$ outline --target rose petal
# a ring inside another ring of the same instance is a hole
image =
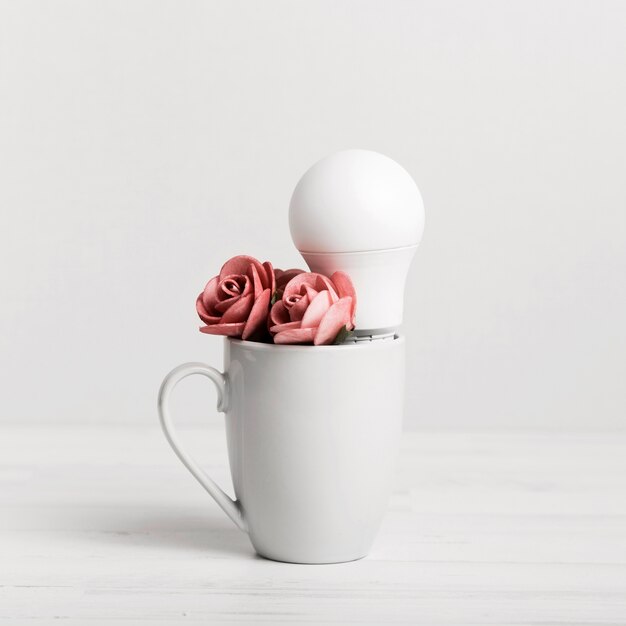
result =
[[[267,277],[267,281],[263,283],[265,288],[269,288],[271,294],[274,294],[276,287],[276,283],[274,271],[272,264],[268,260],[262,264],[265,270]]]
[[[213,307],[218,300],[217,295],[217,290],[219,282],[219,277],[215,276],[207,283],[203,291],[202,295],[202,299],[204,307],[208,314],[212,314],[214,311]]]
[[[199,316],[201,320],[207,324],[213,324],[219,322],[221,318],[218,316],[213,316],[209,314],[204,305],[202,297],[204,295],[200,293],[196,301],[196,309]]]
[[[283,270],[279,268],[275,268],[274,271],[276,276],[276,280],[281,281],[285,284],[295,276],[301,273],[305,273],[305,270],[294,268]]]
[[[300,323],[303,328],[317,328],[324,316],[330,308],[333,303],[332,302],[330,291],[325,290],[318,293],[307,308]]]
[[[309,301],[312,302],[319,292],[315,289],[309,285],[305,283],[303,286],[304,289],[309,298]]]
[[[245,325],[244,321],[238,323],[222,324],[218,324],[202,327],[200,328],[200,332],[207,334],[219,335],[235,337],[240,337]]]
[[[330,279],[335,286],[340,297],[350,297],[355,298],[356,294],[354,286],[349,275],[342,271],[336,271],[331,275]]]
[[[265,325],[269,311],[269,306],[271,295],[270,288],[264,290],[254,303],[249,315],[241,338],[245,340],[252,336],[261,328]]]
[[[274,344],[288,344],[309,343],[314,340],[315,330],[309,328],[305,329],[299,328],[301,329],[286,330],[274,336]]]
[[[240,295],[221,301],[216,304],[214,308],[217,313],[223,314],[229,309],[243,297]],[[252,297],[252,294],[249,295]]]
[[[325,345],[330,344],[334,341],[342,327],[345,326],[350,330],[352,328],[351,317],[352,300],[349,296],[340,299],[330,307],[319,324],[314,340],[314,345]]]
[[[270,321],[274,324],[281,324],[286,323],[290,321],[289,313],[283,301],[279,299],[272,307],[270,313]]]
[[[289,314],[291,321],[297,321],[301,320],[308,307],[310,303],[309,297],[305,294],[294,304],[289,308]]]
[[[276,334],[283,331],[296,329],[301,327],[301,323],[298,321],[294,322],[289,322],[272,326],[269,329],[272,334]]]
[[[330,278],[334,285],[336,286],[338,295],[340,298],[347,297],[352,297],[351,321],[354,326],[357,302],[356,291],[349,275],[342,271],[337,271],[332,274]]]
[[[254,297],[257,298],[260,296],[264,288],[264,286],[262,282],[257,269],[254,265],[249,265],[249,272],[251,276],[253,288]]]
[[[316,274],[317,278],[315,288],[319,291],[326,289],[328,290],[331,296],[333,303],[338,301],[339,297],[336,291],[335,287],[329,279],[329,278],[321,274]]]
[[[250,265],[254,265],[259,273],[261,275],[265,273],[263,266],[258,260],[253,257],[246,255],[239,255],[230,259],[223,265],[219,275],[221,279],[231,274],[239,274],[246,275]]]
[[[221,322],[224,324],[242,322],[246,322],[254,303],[253,296],[254,295],[250,294],[246,296],[243,296],[229,308],[226,311],[222,317]]]

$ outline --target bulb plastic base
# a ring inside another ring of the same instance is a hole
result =
[[[346,272],[351,278],[354,284],[357,296],[356,323],[356,336],[392,335],[400,326],[402,322],[405,284],[409,266],[417,248],[416,246],[361,252],[339,253],[325,253],[301,252],[311,271],[329,275],[339,270]]]

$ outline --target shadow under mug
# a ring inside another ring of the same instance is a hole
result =
[[[404,396],[404,338],[398,337],[334,346],[302,346],[266,344],[225,338],[224,373],[200,362],[181,365],[167,375],[160,389],[158,407],[164,433],[178,457],[239,528],[247,534],[259,555],[275,560],[299,563],[327,563],[351,561],[367,556],[387,508],[402,423]],[[168,407],[169,394],[181,379],[197,373],[212,379],[217,389],[217,410],[225,413],[228,453],[236,500],[232,500],[183,449],[173,428]]]

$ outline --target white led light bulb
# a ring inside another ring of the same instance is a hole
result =
[[[410,175],[395,161],[379,153],[365,150],[346,150],[331,155],[314,164],[302,177],[295,188],[290,202],[289,221],[292,239],[312,271],[328,275],[339,269],[348,273],[354,283],[357,295],[356,335],[383,335],[393,333],[402,322],[405,284],[409,266],[422,236],[424,224],[424,208],[420,192]]]

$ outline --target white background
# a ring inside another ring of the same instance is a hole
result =
[[[626,2],[274,2],[152,2],[0,2],[0,421],[14,423],[154,423],[157,388],[164,374],[179,362],[198,359],[221,366],[221,340],[199,334],[194,305],[196,295],[227,257],[245,252],[284,267],[302,264],[290,240],[286,216],[291,191],[301,174],[316,160],[338,149],[356,147],[377,150],[397,160],[414,176],[423,193],[427,214],[425,236],[408,279],[405,319],[408,348],[407,429],[621,429],[625,426],[626,212]],[[181,385],[177,410],[190,421],[218,421],[206,380]]]

